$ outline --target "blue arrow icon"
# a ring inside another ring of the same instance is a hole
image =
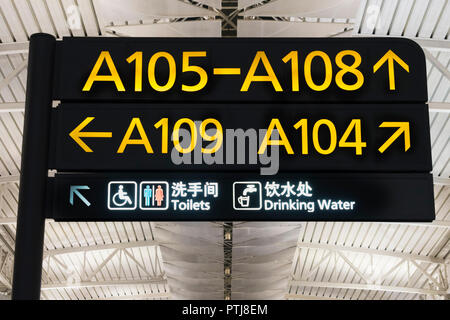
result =
[[[74,194],[75,194],[83,201],[86,206],[90,206],[92,204],[78,191],[81,190],[88,190],[90,189],[89,186],[83,186],[79,185],[77,186],[70,186],[70,204],[73,205],[74,199]]]

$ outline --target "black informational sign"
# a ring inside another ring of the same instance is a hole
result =
[[[16,238],[13,299],[40,299],[45,218],[51,218],[57,221],[382,221],[431,221],[435,218],[431,159],[425,57],[420,47],[412,40],[389,38],[241,38],[235,39],[187,38],[65,38],[59,42],[50,34],[33,34],[30,38]],[[53,108],[54,101],[60,101],[59,107]]]
[[[188,102],[228,102],[232,101],[261,102],[427,102],[425,58],[420,47],[412,40],[389,38],[334,38],[321,39],[315,38],[216,39],[208,38],[82,38],[66,38],[56,44],[54,100],[131,101]]]
[[[430,221],[434,219],[432,176],[428,174],[367,174],[285,173],[270,177],[247,173],[203,173],[145,172],[141,173],[67,174],[58,174],[53,178],[49,178],[52,195],[48,208],[48,217],[60,221],[242,221],[249,220],[264,221]]]
[[[237,170],[246,171],[269,167],[276,171],[409,172],[430,172],[431,166],[428,109],[425,104],[236,104],[229,105],[215,104],[150,104],[124,103],[120,104],[64,103],[53,110],[52,149],[49,168],[63,170],[101,171],[110,170],[128,171],[133,170],[209,171]]]

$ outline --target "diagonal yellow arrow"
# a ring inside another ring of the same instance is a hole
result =
[[[395,82],[394,65],[394,61],[396,62],[404,69],[409,73],[409,66],[399,57],[391,50],[387,50],[389,51],[373,66],[373,73],[377,72],[380,67],[387,61],[388,63],[388,68],[389,82],[390,90],[395,90]]]
[[[95,117],[87,117],[84,121],[79,124],[73,131],[69,133],[69,136],[86,152],[93,152],[92,149],[87,146],[81,139],[82,137],[95,138],[111,138],[112,136],[112,132],[81,132],[91,121],[95,119]]]
[[[378,149],[380,153],[383,153],[402,133],[404,134],[405,152],[410,148],[410,129],[409,122],[384,122],[378,127],[398,128],[398,130]]]

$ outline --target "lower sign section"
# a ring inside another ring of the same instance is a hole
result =
[[[249,173],[162,173],[140,173],[119,174],[115,173],[95,174],[58,174],[53,178],[49,178],[52,186],[51,202],[48,209],[48,217],[60,221],[432,221],[434,217],[433,183],[431,174],[336,174],[287,173],[267,177]]]

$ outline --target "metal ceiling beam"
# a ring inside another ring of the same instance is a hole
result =
[[[1,283],[9,289],[12,289],[12,285],[8,279],[2,274],[0,274],[0,283]]]
[[[429,102],[428,104],[430,113],[431,112],[435,112],[450,113],[450,103],[440,102]]]
[[[430,227],[443,228],[445,229],[450,228],[450,221],[440,220],[435,220],[431,222],[378,222],[376,223],[395,225],[402,225],[415,226]]]
[[[10,175],[8,176],[0,176],[0,184],[11,183],[19,182],[20,178],[20,175]]]
[[[441,40],[422,38],[410,38],[413,40],[423,47],[428,49],[430,50],[443,51],[450,52],[450,41],[448,40]]]
[[[291,299],[310,300],[343,300],[343,299],[328,297],[320,296],[316,296],[297,294],[285,294],[285,299]]]
[[[441,51],[450,52],[450,40],[440,40],[428,38],[413,37],[395,36],[386,35],[378,34],[358,34],[354,33],[354,30],[349,30],[339,34],[338,37],[381,37],[402,38],[409,39],[414,41],[419,44],[423,48],[425,48],[434,51]]]
[[[446,51],[450,51],[450,40],[441,40],[424,38],[414,37],[407,37],[410,39],[414,40],[423,47],[427,48],[431,50]],[[13,43],[4,43],[0,44],[0,55],[16,54],[21,53],[28,53],[29,42],[15,42]],[[389,35],[358,34],[354,34],[352,30],[342,32],[334,36],[342,37],[346,37],[350,36],[357,37],[389,37]]]
[[[11,290],[12,288],[11,280],[7,278],[4,274],[0,273],[0,283],[8,289]]]
[[[18,54],[23,53],[27,53],[28,51],[29,46],[29,42],[15,42],[11,43],[1,43],[0,46],[0,55]]]
[[[450,180],[449,178],[441,177],[433,177],[434,184],[436,185],[440,185],[449,186],[450,184]]]
[[[435,58],[427,48],[423,48],[425,49],[423,50],[426,57],[449,81],[450,79],[450,72],[447,68],[447,67],[442,64],[437,58]]]
[[[16,67],[11,73],[7,75],[4,79],[0,80],[0,89],[4,88],[5,87],[21,72],[26,68],[28,64],[28,60],[26,58],[25,60],[21,62],[21,64]]]
[[[19,102],[10,102],[0,103],[0,113],[5,112],[24,112],[25,104],[25,102],[21,101]],[[57,107],[60,103],[60,101],[54,100],[53,103],[53,107]]]
[[[89,246],[72,247],[55,249],[48,250],[44,252],[44,257],[59,255],[63,254],[78,253],[115,249],[124,249],[131,248],[152,246],[156,246],[160,244],[158,241],[152,240],[146,240],[142,241],[138,241],[117,243],[108,244],[104,244]]]
[[[7,102],[9,103],[0,103],[0,113],[5,112],[23,112],[24,110],[24,102],[15,102],[11,103]]]
[[[147,299],[166,298],[170,298],[171,296],[172,295],[168,292],[159,292],[154,293],[140,294],[132,295],[128,295],[114,296],[102,298],[95,298],[95,300],[135,300],[140,299],[138,300]]]
[[[376,255],[387,256],[402,259],[419,261],[435,263],[442,264],[446,263],[445,259],[437,258],[426,256],[420,255],[410,254],[399,252],[389,251],[358,247],[352,247],[336,245],[325,244],[311,243],[299,243],[298,246],[299,248],[303,248],[322,249],[332,251],[341,251],[359,253]]]
[[[2,254],[0,257],[4,261],[0,261],[0,283],[1,283],[8,289],[12,289],[11,279],[8,279],[4,272],[4,271],[6,268],[7,264],[12,262],[13,261],[9,259],[11,254],[9,250],[5,251],[0,249],[0,254]]]
[[[55,254],[61,254],[77,252],[92,251],[112,249],[116,249],[118,245],[125,248],[135,247],[134,242],[129,242],[127,243],[112,244],[100,245],[87,246],[79,247],[75,247],[56,249],[49,250],[49,252],[55,251]],[[432,222],[376,222],[378,223],[396,225],[403,225],[420,226],[427,227],[446,228],[450,228],[450,221],[436,220]],[[0,216],[0,225],[7,225],[16,224],[16,217],[7,217],[1,218]],[[157,243],[153,244],[149,243],[148,245],[137,245],[136,247],[142,247],[154,245],[162,245],[165,243]],[[46,220],[46,222],[55,222],[50,220]],[[154,240],[148,240],[149,242]]]
[[[121,249],[116,249],[111,253],[109,254],[107,258],[104,259],[102,263],[97,266],[94,270],[84,277],[82,277],[83,281],[87,282],[92,281],[95,277],[107,263],[111,261],[113,258]]]
[[[439,295],[445,295],[449,294],[449,290],[433,290],[422,288],[403,287],[397,286],[376,285],[372,284],[349,283],[327,282],[309,281],[295,280],[291,280],[288,284],[292,286],[311,287],[327,288],[342,289],[365,290],[376,291],[381,291],[396,292],[416,294]]]
[[[0,225],[12,225],[16,224],[17,218],[15,217],[3,217],[1,218],[0,219]]]
[[[131,285],[140,285],[159,284],[163,285],[167,284],[167,280],[160,277],[148,279],[130,280],[123,280],[101,281],[84,281],[76,283],[66,283],[46,284],[42,284],[42,290],[48,290],[69,289],[86,288],[101,287]]]

